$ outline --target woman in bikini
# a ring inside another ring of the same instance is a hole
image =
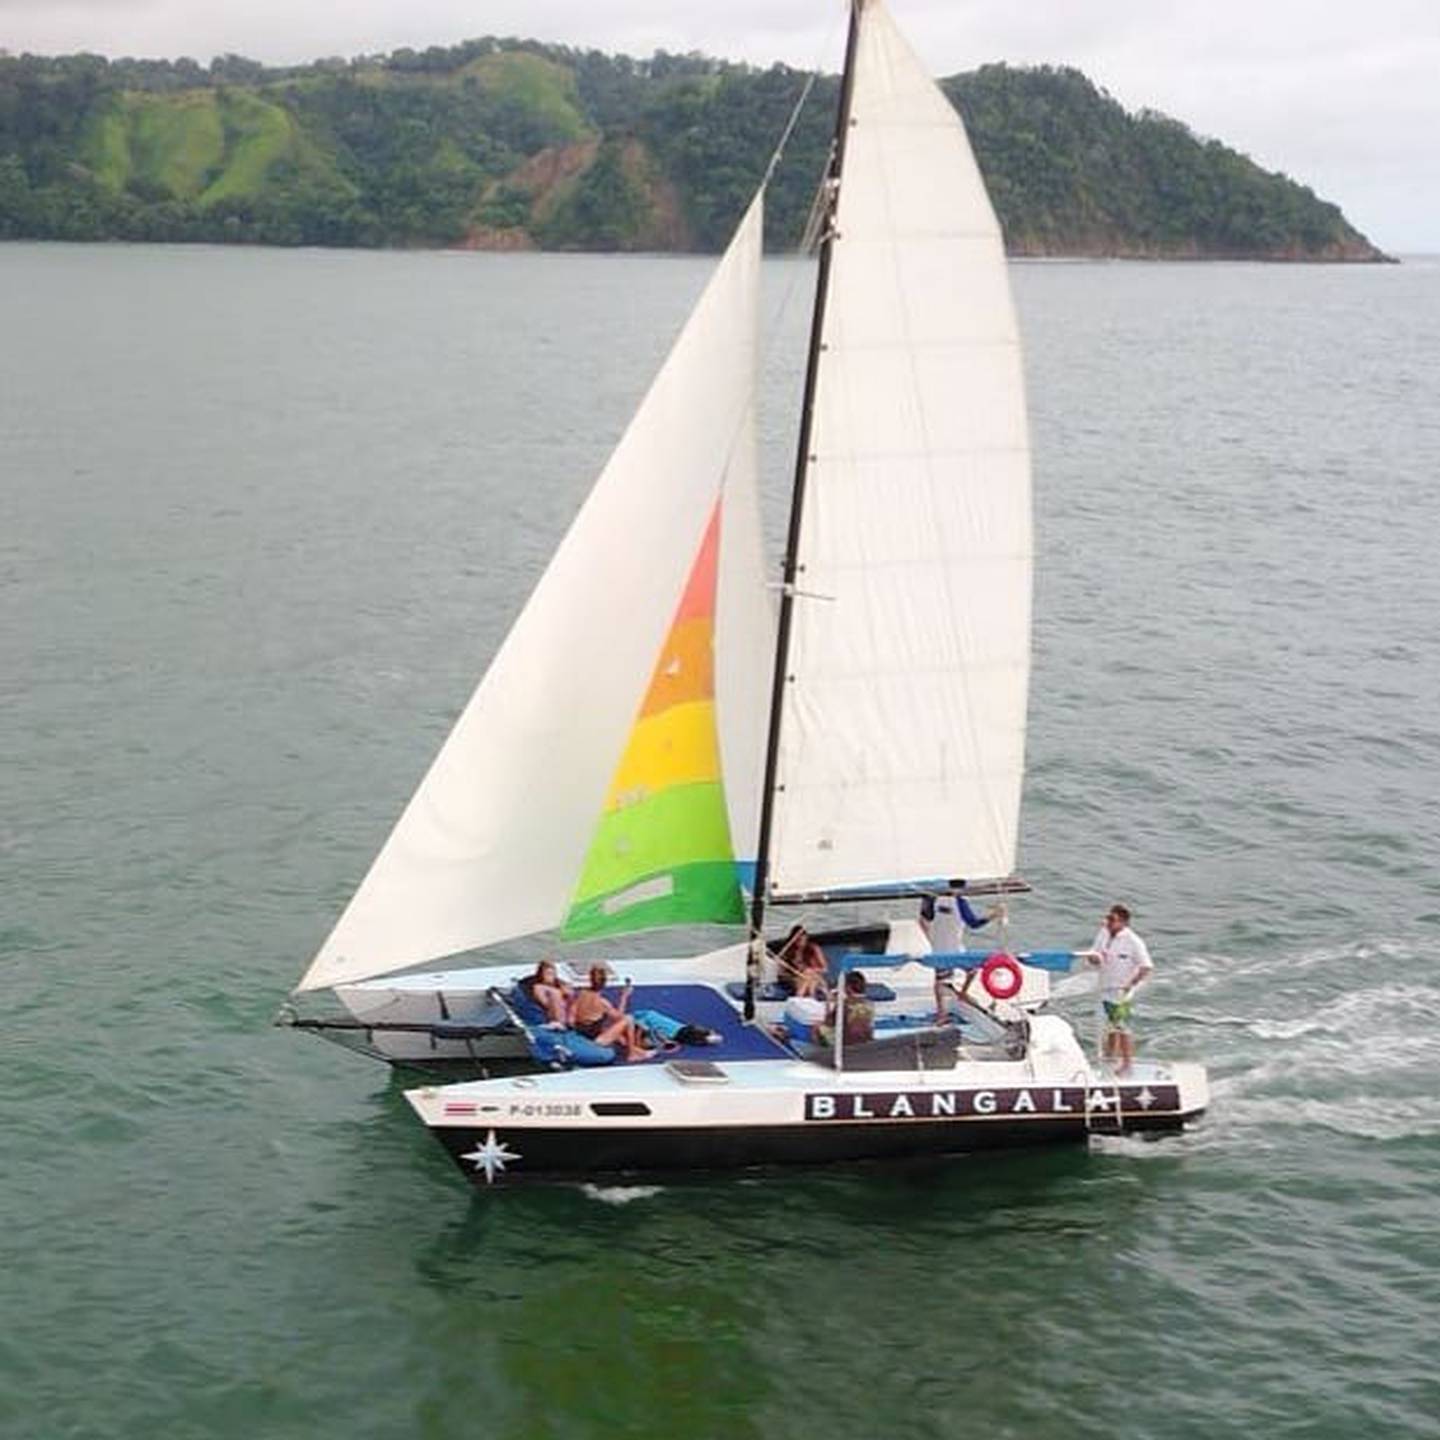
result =
[[[803,998],[825,999],[827,994],[827,962],[823,949],[809,936],[803,925],[794,925],[776,956],[779,968],[779,984],[790,993]]]
[[[576,994],[570,1013],[570,1025],[580,1034],[600,1045],[607,1046],[618,1044],[623,1047],[625,1061],[647,1060],[655,1052],[642,1046],[634,1018],[624,1012],[630,996],[630,985],[622,990],[618,1006],[604,995],[607,973],[604,966],[596,965],[589,970],[589,988]]]
[[[566,1026],[571,1023],[570,1016],[575,992],[559,978],[554,960],[545,959],[539,962],[534,973],[521,979],[518,987],[532,1002],[545,1012],[548,1022]]]

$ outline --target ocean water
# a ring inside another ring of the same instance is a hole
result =
[[[1212,1066],[1214,1109],[1186,1138],[869,1173],[473,1194],[418,1126],[385,1069],[268,1025],[418,779],[618,434],[707,272],[702,260],[0,246],[0,1277],[0,1433],[7,1437],[828,1437],[1439,1436],[1440,925],[1440,261],[1379,268],[1033,264],[1014,268],[1031,391],[1039,562],[1023,871],[1037,888],[1013,922],[1022,944],[1084,943],[1111,898],[1127,897],[1160,965],[1143,1003],[1145,1048]],[[809,271],[769,264],[768,465],[777,492],[788,470]]]

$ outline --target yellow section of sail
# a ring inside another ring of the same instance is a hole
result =
[[[664,712],[643,717],[636,723],[604,804],[606,812],[630,806],[652,795],[675,786],[720,781],[721,771],[713,701],[705,700],[674,706]]]

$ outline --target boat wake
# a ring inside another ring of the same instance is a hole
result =
[[[1324,1131],[1353,1138],[1385,1142],[1440,1138],[1440,1099],[1432,1096],[1380,1097],[1357,1094],[1335,1099],[1272,1096],[1240,1091],[1229,1097],[1217,1086],[1216,1107],[1230,1109],[1221,1134],[1233,1138],[1243,1131],[1247,1144],[1254,1144],[1253,1132],[1285,1130]]]
[[[1177,963],[1177,985],[1230,1002],[1215,1014],[1193,1007],[1157,1016],[1157,1027],[1182,1031],[1213,1069],[1211,1117],[1189,1143],[1198,1147],[1279,1144],[1286,1133],[1320,1130],[1353,1138],[1390,1141],[1440,1136],[1440,1101],[1429,1080],[1440,1067],[1440,1028],[1416,1022],[1440,1009],[1440,988],[1418,946],[1396,941],[1377,941],[1343,947],[1314,948],[1298,954],[1234,959],[1209,955]]]
[[[588,1198],[610,1206],[622,1206],[651,1198],[662,1193],[665,1187],[657,1185],[599,1185],[587,1183],[581,1187],[581,1192]]]

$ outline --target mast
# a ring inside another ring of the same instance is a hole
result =
[[[835,230],[833,226],[851,117],[855,62],[861,10],[866,0],[851,0],[847,45],[831,154],[823,184],[821,241],[782,580],[757,847],[750,920],[751,941],[747,960],[744,1017],[753,1021],[763,945],[763,925],[769,877],[770,851],[784,690],[786,685],[800,538],[814,406]]]

